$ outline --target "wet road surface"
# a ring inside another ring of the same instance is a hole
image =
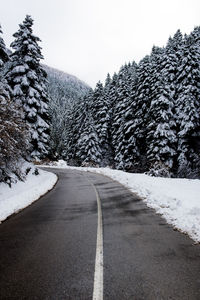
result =
[[[32,205],[4,222],[0,226],[0,299],[18,299],[87,300],[92,299],[96,249],[97,227],[97,208],[96,195],[92,183],[98,192],[101,201],[103,217],[104,265],[103,271],[104,283],[104,300],[141,300],[181,299],[185,300],[200,299],[200,245],[193,245],[193,241],[183,234],[173,230],[165,221],[145,206],[141,200],[121,185],[106,177],[90,173],[68,170],[50,169],[59,175],[59,180],[54,189]]]

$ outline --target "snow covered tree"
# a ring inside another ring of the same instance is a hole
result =
[[[106,86],[104,89],[103,86],[101,82],[98,82],[95,89],[93,93],[92,100],[90,103],[90,108],[94,121],[94,123],[98,139],[99,139],[99,144],[101,151],[101,158],[102,156],[101,166],[104,166],[109,165],[110,161],[109,162],[110,150],[110,115],[109,111],[110,107],[110,103],[109,99],[105,93],[105,90],[107,90],[109,85],[109,77],[107,77]]]
[[[152,101],[149,113],[151,114],[151,121],[148,125],[147,146],[147,155],[148,159],[151,164],[151,169],[150,174],[161,176],[171,176],[171,171],[174,165],[174,158],[176,154],[176,149],[175,147],[177,139],[176,138],[176,123],[174,117],[174,104],[173,99],[168,97],[169,95],[168,91],[167,86],[161,86],[161,91],[159,96]]]
[[[99,139],[96,132],[93,118],[91,114],[87,115],[88,119],[85,123],[84,130],[83,130],[77,143],[77,149],[78,147],[77,156],[80,161],[82,166],[98,166],[101,162],[102,157],[101,156],[101,150],[99,144]]]
[[[108,83],[108,78],[106,78],[106,80],[104,90],[105,96],[107,100],[109,108],[109,135],[108,139],[109,141],[110,155],[109,162],[111,166],[114,166],[114,155],[113,138],[112,133],[113,135],[113,121],[114,113],[116,105],[117,99],[117,91],[118,77],[117,73],[114,73],[114,74]]]
[[[91,131],[93,149],[97,149],[98,157],[95,161],[104,159],[106,146],[110,145],[110,161],[114,160],[114,166],[119,169],[137,172],[149,171],[149,174],[157,176],[184,176],[189,177],[200,176],[200,144],[199,140],[200,134],[200,27],[196,27],[192,33],[184,38],[179,30],[168,41],[166,48],[153,47],[151,55],[141,60],[138,66],[134,63],[123,65],[118,74],[114,74],[112,79],[108,75],[104,88],[100,82],[87,100],[88,106],[84,103],[85,113],[78,116],[84,115],[80,128],[82,128],[78,138],[79,154],[86,161],[87,150],[84,153],[84,145]],[[90,122],[93,124],[91,129]]]
[[[84,131],[85,125],[87,128],[88,116],[88,104],[90,96],[86,96],[88,101],[86,101],[86,97],[78,99],[73,105],[71,111],[70,115],[68,115],[67,119],[66,130],[65,128],[66,133],[64,137],[64,145],[63,149],[62,156],[70,165],[79,165],[81,164],[81,160],[79,154],[78,155],[80,148],[79,150],[78,139],[79,141],[81,135]]]
[[[74,152],[75,146],[73,141],[75,140],[74,129],[78,112],[77,111],[82,104],[82,100],[85,95],[91,90],[89,86],[74,76],[50,67],[44,65],[43,66],[47,73],[48,85],[49,102],[50,132],[49,154],[51,159],[59,159],[64,158],[69,162],[72,158]]]
[[[28,130],[27,126],[23,120],[22,112],[20,111],[18,106],[12,102],[9,98],[6,98],[6,94],[7,94],[2,85],[0,85],[0,182],[2,181],[7,183],[11,186],[13,174],[19,179],[23,179],[23,175],[21,171],[20,165],[20,161],[24,161],[27,157],[29,142]]]
[[[31,142],[31,153],[32,157],[39,158],[45,157],[48,153],[49,128],[48,121],[48,98],[46,84],[46,73],[40,65],[40,61],[43,57],[41,53],[41,47],[37,44],[40,40],[39,38],[33,35],[32,30],[33,20],[30,16],[26,16],[25,20],[19,26],[19,30],[13,35],[15,39],[11,46],[15,50],[11,55],[11,61],[9,70],[6,76],[8,82],[12,89],[12,98],[23,110],[25,119],[30,128]]]
[[[49,115],[51,123],[50,126],[50,131],[49,154],[52,159],[61,159],[65,147],[64,144],[65,144],[67,139],[69,140],[69,136],[72,130],[72,124],[73,113],[74,103],[71,103],[70,99],[69,101],[62,102],[62,99],[58,98],[57,99],[51,100],[49,106]]]
[[[115,73],[112,80],[109,73],[108,73],[105,81],[104,90],[105,107],[106,115],[105,123],[104,127],[106,127],[106,147],[103,149],[107,150],[103,153],[102,152],[103,160],[103,165],[108,166],[112,166],[113,164],[113,156],[112,137],[112,125],[113,111],[115,103],[114,95],[115,83],[115,78],[116,74]]]
[[[13,180],[13,175],[19,179],[23,179],[23,174],[20,167],[20,161],[26,158],[27,154],[28,144],[28,134],[27,127],[22,118],[22,113],[17,106],[10,99],[10,90],[8,85],[4,77],[2,72],[4,65],[4,63],[8,61],[8,57],[5,45],[2,37],[0,37],[0,182],[7,182],[10,186]],[[0,33],[2,33],[1,27],[0,29]]]
[[[147,133],[147,127],[149,114],[150,100],[150,81],[152,69],[152,65],[149,56],[145,56],[139,63],[137,69],[137,77],[136,88],[134,96],[135,100],[134,101],[134,124],[132,130],[134,134],[136,141],[136,146],[137,152],[135,153],[138,157],[134,165],[137,171],[147,171],[149,166],[146,155],[147,143],[146,139]]]
[[[179,129],[178,136],[178,176],[189,176],[192,171],[196,168],[196,161],[198,154],[195,153],[193,142],[194,139],[199,139],[200,135],[200,89],[200,31],[198,27],[189,36],[185,36],[184,41],[182,45],[182,53],[181,62],[178,70],[177,79],[177,85],[176,108]]]
[[[168,44],[167,48],[161,51],[153,51],[152,56],[153,78],[156,78],[152,91],[151,99],[151,103],[149,111],[149,122],[147,128],[147,154],[148,160],[151,164],[150,174],[161,176],[171,176],[175,163],[177,151],[176,150],[177,140],[176,125],[175,102],[175,77],[178,66],[177,65],[177,58],[171,45],[173,41],[172,39]]]
[[[126,143],[124,139],[124,131],[125,117],[125,113],[130,101],[130,88],[129,86],[130,82],[130,78],[129,67],[126,63],[126,65],[122,67],[121,68],[118,75],[118,80],[116,88],[116,105],[114,109],[113,115],[112,134],[112,142],[114,150],[114,160],[116,168],[121,169],[125,169],[125,162],[123,154],[125,150],[126,146]]]
[[[111,120],[113,119],[113,115],[114,109],[116,105],[117,97],[117,91],[118,77],[117,73],[114,73],[113,77],[112,77],[110,82],[109,85],[105,85],[106,92],[106,96],[109,100],[110,104],[110,116]]]
[[[123,145],[121,153],[121,156],[123,156],[124,168],[126,170],[133,171],[137,171],[141,168],[140,156],[138,145],[138,139],[136,134],[136,130],[138,126],[138,121],[136,117],[137,109],[137,101],[136,97],[137,83],[137,70],[138,66],[134,61],[129,67],[126,82],[128,82],[129,89],[128,94],[129,94],[126,105],[124,113],[124,137],[122,141]]]

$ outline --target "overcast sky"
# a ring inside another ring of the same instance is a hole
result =
[[[113,74],[113,72],[118,71],[121,65],[127,62],[135,60],[137,62],[150,52],[153,45],[161,46],[165,45],[170,35],[173,36],[177,29],[181,29],[182,33],[188,33],[192,31],[195,26],[200,26],[200,0],[90,0],[1,0],[0,21],[4,33],[3,37],[7,46],[9,46],[13,39],[12,34],[18,30],[18,24],[24,20],[26,14],[30,14],[34,20],[34,32],[42,41],[41,45],[44,58],[44,63],[74,75],[86,82],[93,88],[98,80],[104,81],[107,73]]]

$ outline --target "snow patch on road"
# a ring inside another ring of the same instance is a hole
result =
[[[20,181],[12,185],[11,189],[6,183],[0,183],[0,222],[1,222],[14,213],[16,213],[29,205],[38,199],[48,191],[52,189],[55,184],[57,180],[57,176],[54,174],[43,170],[39,170],[39,175],[29,174],[24,182]]]
[[[135,193],[142,197],[148,206],[156,210],[156,212],[162,215],[168,223],[173,225],[174,227],[187,234],[196,242],[200,242],[200,180],[182,179],[170,178],[152,177],[145,174],[133,174],[107,168],[86,168],[70,167],[63,161],[58,161],[53,167],[76,169],[82,171],[88,171],[93,172],[107,176],[119,182]]]

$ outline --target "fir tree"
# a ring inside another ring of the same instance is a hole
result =
[[[22,180],[24,176],[21,170],[20,161],[23,161],[27,159],[28,148],[29,144],[29,138],[27,126],[23,120],[23,115],[18,106],[9,99],[7,93],[4,89],[4,85],[0,85],[0,182],[2,181],[8,183],[10,186],[12,182],[13,173],[18,179]]]
[[[124,139],[124,135],[125,113],[130,101],[130,92],[129,88],[130,78],[129,69],[128,65],[126,65],[121,68],[119,73],[118,76],[118,81],[116,89],[117,97],[116,104],[113,115],[112,134],[112,142],[114,150],[114,159],[116,168],[121,169],[125,169],[125,162],[123,153],[124,153],[126,147],[126,143]]]
[[[5,182],[11,185],[13,178],[13,173],[19,179],[23,179],[23,174],[21,170],[19,165],[21,160],[25,159],[27,155],[28,143],[28,134],[27,127],[24,122],[22,117],[22,113],[17,106],[10,99],[10,89],[6,81],[3,76],[4,63],[8,61],[8,57],[5,45],[2,37],[0,37],[0,182]],[[1,27],[0,29],[0,33],[2,33]]]
[[[59,98],[54,98],[54,100],[50,100],[49,106],[50,128],[50,141],[49,145],[50,151],[50,157],[53,159],[61,159],[62,157],[66,142],[66,140],[70,139],[70,135],[73,129],[72,128],[73,124],[72,126],[73,115],[75,103],[71,103],[71,101],[70,100],[66,101],[62,101],[63,100],[58,97]]]
[[[103,87],[102,83],[98,82],[94,91],[90,108],[94,119],[94,124],[96,129],[97,137],[99,140],[99,144],[101,151],[101,158],[102,156],[101,166],[105,166],[109,164],[110,144],[110,132],[109,130],[110,126],[110,122],[109,107],[110,109],[109,99],[105,93],[106,88],[107,89],[108,89],[109,81],[109,77],[107,77],[107,80],[105,89]]]
[[[77,143],[78,148],[77,155],[81,162],[82,167],[83,166],[98,166],[101,162],[101,150],[99,144],[99,140],[96,132],[93,118],[91,114],[88,114],[88,119],[85,123],[85,127],[80,136]]]
[[[42,158],[48,154],[48,141],[49,137],[48,132],[49,125],[48,124],[48,98],[46,86],[46,73],[40,65],[40,61],[43,57],[41,53],[41,47],[37,44],[40,40],[39,38],[33,35],[32,31],[33,19],[27,15],[23,23],[19,25],[19,30],[14,34],[15,40],[10,46],[15,50],[11,55],[11,61],[9,70],[7,74],[7,80],[12,89],[12,93],[13,99],[17,104],[21,106],[24,112],[26,122],[30,126],[31,142],[32,145],[31,152],[32,157]]]
[[[122,152],[121,150],[121,154],[123,157],[124,165],[124,169],[127,170],[134,170],[134,171],[138,170],[139,158],[140,157],[137,138],[136,131],[138,124],[137,118],[135,117],[137,112],[136,92],[137,86],[137,64],[134,62],[129,66],[126,80],[128,83],[129,88],[127,102],[124,114],[124,133],[123,144],[124,144]]]
[[[151,164],[151,174],[170,176],[175,163],[177,138],[176,129],[175,102],[175,87],[174,83],[177,66],[176,58],[168,42],[168,47],[161,52],[152,52],[153,66],[153,77],[156,78],[152,95],[151,96],[151,104],[149,112],[149,123],[147,127],[147,142],[148,140],[147,155],[148,159]]]
[[[149,162],[148,162],[146,153],[147,149],[147,143],[146,139],[147,133],[147,127],[149,115],[150,101],[151,74],[152,70],[152,66],[151,61],[149,56],[145,56],[138,64],[137,73],[137,79],[135,95],[135,99],[134,104],[135,102],[134,115],[134,125],[133,129],[137,144],[136,143],[137,150],[136,154],[140,156],[135,164],[135,166],[137,171],[147,171],[149,166]]]
[[[91,96],[91,92],[90,91],[87,97],[87,102],[86,100],[86,96],[83,98],[78,99],[72,106],[71,112],[67,119],[67,125],[66,123],[67,128],[66,133],[64,137],[64,148],[62,153],[62,157],[71,165],[81,165],[81,160],[80,156],[78,140],[80,139],[81,135],[89,124],[88,123],[88,108],[90,101]]]
[[[195,30],[191,35],[185,36],[184,41],[182,45],[182,57],[177,76],[177,88],[176,109],[177,113],[179,130],[178,135],[178,172],[179,176],[189,176],[190,172],[196,167],[195,164],[196,158],[195,151],[193,146],[192,139],[196,138],[197,139],[200,135],[200,116],[199,114],[200,108],[200,42],[199,44],[200,37],[199,30],[195,29]]]

